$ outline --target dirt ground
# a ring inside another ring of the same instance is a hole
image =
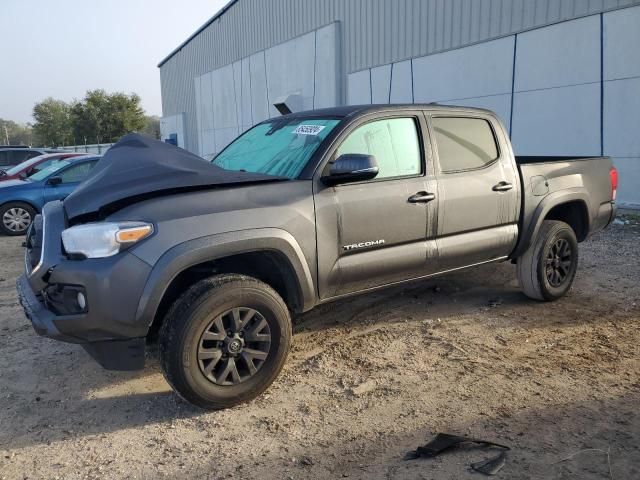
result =
[[[145,371],[132,373],[107,372],[98,367],[81,348],[37,337],[17,304],[14,282],[21,269],[21,240],[0,237],[0,478],[261,478],[471,479],[483,476],[469,471],[469,464],[494,454],[483,450],[457,450],[434,459],[402,460],[405,453],[427,442],[437,432],[457,433],[504,443],[512,447],[497,478],[522,479],[640,479],[640,260],[640,226],[635,221],[615,226],[583,244],[577,281],[567,297],[550,305],[529,301],[517,289],[513,264],[492,265],[326,305],[296,319],[293,349],[283,372],[266,394],[250,403],[225,411],[206,413],[188,405],[171,393],[159,370],[157,356],[151,353]]]

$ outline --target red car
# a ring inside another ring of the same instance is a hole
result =
[[[56,161],[62,160],[71,157],[79,156],[88,154],[81,152],[64,152],[62,153],[58,153],[46,154],[31,158],[19,164],[4,170],[0,170],[0,182],[8,180],[23,179],[31,176],[32,175],[49,166]]]

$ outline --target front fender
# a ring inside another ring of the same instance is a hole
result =
[[[529,247],[535,239],[542,224],[548,213],[555,207],[564,204],[577,201],[581,202],[584,206],[587,213],[587,231],[591,232],[593,215],[589,210],[589,196],[587,190],[581,187],[575,187],[554,192],[544,197],[537,206],[528,220],[525,218],[521,229],[522,233],[521,237],[514,251],[510,257],[517,258],[523,254]]]
[[[239,254],[260,251],[274,251],[283,255],[289,263],[297,281],[298,294],[304,311],[311,309],[316,304],[315,286],[310,270],[301,248],[293,236],[285,230],[274,228],[265,228],[231,232],[201,237],[180,243],[164,253],[153,267],[146,284],[137,309],[136,323],[151,325],[158,307],[169,285],[184,270],[201,263]]]

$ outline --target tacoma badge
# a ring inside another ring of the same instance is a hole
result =
[[[369,247],[382,245],[386,242],[385,241],[384,239],[378,239],[380,240],[362,242],[354,244],[348,245],[343,246],[343,247],[346,251],[350,251],[350,250]]]

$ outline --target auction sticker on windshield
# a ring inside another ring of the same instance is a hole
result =
[[[293,133],[299,135],[310,135],[315,136],[319,134],[326,126],[314,125],[299,125],[294,131]]]

